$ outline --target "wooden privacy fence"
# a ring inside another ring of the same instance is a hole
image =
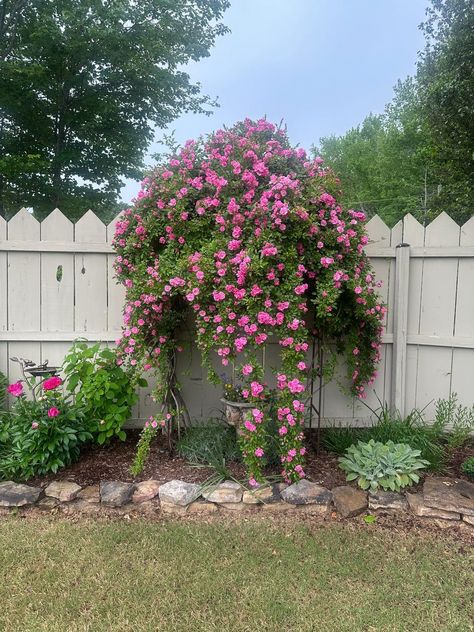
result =
[[[377,278],[382,281],[381,296],[388,306],[383,343],[383,351],[377,379],[365,403],[377,409],[379,399],[405,414],[414,408],[426,408],[428,419],[433,413],[435,400],[457,391],[461,402],[471,405],[474,400],[474,216],[461,229],[447,214],[443,213],[425,228],[409,214],[391,230],[377,215],[369,221],[367,227],[371,242],[366,249],[372,261]],[[74,225],[57,209],[40,223],[23,208],[8,223],[0,217],[0,369],[12,381],[20,377],[18,366],[9,360],[12,356],[22,356],[37,361],[49,360],[50,364],[60,364],[72,341],[78,337],[112,344],[120,335],[124,291],[114,282],[112,240],[115,221],[106,227],[90,210]],[[179,360],[181,385],[192,416],[201,420],[216,415],[220,408],[220,390],[207,382],[190,329],[184,336],[188,343]],[[370,419],[370,410],[360,402],[342,394],[336,380],[324,386],[322,400],[323,422],[350,425],[366,424]],[[131,422],[137,424],[158,410],[150,395],[151,387],[142,391]],[[278,344],[267,347],[267,365],[271,366],[277,359]]]

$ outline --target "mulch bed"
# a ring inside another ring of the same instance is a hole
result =
[[[128,430],[125,442],[117,440],[104,447],[91,446],[84,450],[78,462],[54,474],[29,480],[27,484],[44,486],[53,480],[71,480],[82,486],[95,484],[105,480],[116,480],[130,482],[137,482],[149,479],[164,481],[179,479],[189,482],[203,482],[214,473],[212,468],[194,467],[185,460],[176,455],[169,455],[165,437],[160,437],[154,441],[148,461],[142,473],[137,478],[130,475],[130,467],[134,458],[139,434],[139,430]],[[323,450],[316,454],[314,435],[307,438],[307,450],[305,470],[309,479],[320,484],[329,489],[346,484],[344,472],[338,468],[338,456]],[[457,450],[453,455],[443,475],[469,480],[460,470],[461,463],[469,456],[474,455],[474,443]],[[245,470],[241,463],[228,463],[227,465],[234,478],[245,481]],[[280,473],[277,471],[268,471],[268,475]]]

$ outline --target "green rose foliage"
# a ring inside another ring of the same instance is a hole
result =
[[[336,177],[321,165],[321,159],[308,160],[304,150],[291,147],[285,132],[266,121],[245,121],[229,129],[217,131],[206,140],[191,141],[147,178],[133,208],[127,209],[118,223],[114,242],[117,253],[116,273],[127,289],[123,338],[118,350],[123,362],[141,372],[154,366],[162,377],[169,375],[169,365],[177,346],[177,332],[191,310],[195,317],[197,344],[211,379],[217,382],[221,379],[214,367],[216,358],[242,383],[242,399],[253,405],[244,424],[241,445],[251,484],[259,483],[266,460],[267,426],[271,390],[266,382],[262,350],[271,339],[280,345],[280,362],[275,368],[277,384],[277,412],[282,472],[286,480],[297,480],[304,476],[303,436],[305,389],[309,375],[308,338],[316,334],[324,340],[326,365],[331,370],[339,353],[345,355],[352,392],[363,398],[365,384],[373,380],[380,353],[380,339],[385,309],[378,301],[374,277],[364,247],[367,242],[363,213],[341,208],[337,201],[340,194]],[[167,383],[159,383],[156,398],[164,397]]]

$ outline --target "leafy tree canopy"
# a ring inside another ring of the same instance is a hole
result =
[[[22,206],[30,206],[40,218],[57,206],[74,220],[90,207],[103,216],[113,216],[118,209],[116,202],[123,178],[139,178],[142,174],[144,154],[152,139],[154,126],[163,127],[185,111],[208,112],[212,102],[190,78],[183,68],[187,63],[207,56],[217,37],[228,30],[219,22],[229,3],[224,0],[34,0],[0,0],[0,213],[8,215]]]
[[[409,211],[423,221],[429,221],[444,209],[461,224],[471,216],[474,205],[474,156],[472,140],[474,136],[474,6],[470,0],[432,0],[425,22],[420,26],[426,37],[425,49],[420,53],[416,76],[397,83],[394,97],[381,115],[370,114],[361,124],[339,137],[333,136],[320,139],[319,148],[314,147],[313,151],[322,155],[340,177],[347,205],[361,208],[371,214],[377,213],[389,223],[393,224]]]

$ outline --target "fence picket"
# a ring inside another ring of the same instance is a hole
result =
[[[9,223],[0,218],[0,368],[13,380],[20,376],[18,367],[6,358],[16,355],[38,360],[48,358],[51,363],[60,363],[73,338],[83,336],[95,340],[114,340],[121,328],[124,290],[115,280],[113,267],[114,255],[109,252],[117,218],[106,227],[91,210],[74,226],[57,208],[40,224],[23,208]],[[405,407],[407,411],[416,406],[422,407],[438,397],[457,391],[462,402],[472,404],[472,378],[474,368],[474,217],[460,229],[447,214],[443,214],[425,228],[410,214],[391,229],[376,215],[366,224],[370,242],[366,250],[373,263],[377,279],[383,282],[381,293],[389,308],[381,360],[375,384],[368,391],[367,404],[372,408],[378,408],[378,398],[390,404],[393,397],[392,372],[396,280],[395,249],[402,241],[408,243],[413,251],[409,264]],[[198,350],[193,343],[192,322],[182,332],[184,351],[179,357],[180,380],[193,417],[204,418],[219,415],[221,390],[206,381]],[[325,386],[323,396],[323,423],[359,424],[368,422],[371,413],[362,403],[343,395],[335,381]],[[159,404],[151,399],[150,392],[153,386],[151,381],[149,388],[142,390],[131,421],[136,424],[159,410]],[[271,385],[275,382],[270,365],[276,365],[279,355],[278,345],[268,345],[266,378]],[[345,371],[342,362],[337,371],[343,383]],[[216,357],[215,366],[219,373],[223,371]],[[433,405],[426,410],[432,415]]]

